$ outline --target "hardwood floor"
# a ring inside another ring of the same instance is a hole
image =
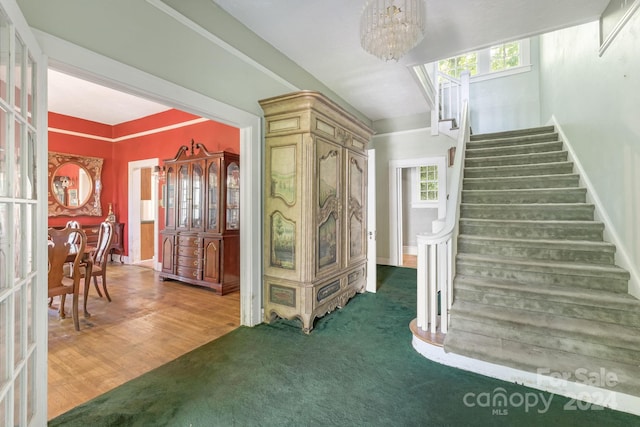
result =
[[[403,254],[403,258],[402,265],[403,267],[416,268],[417,268],[417,256],[415,255]]]
[[[80,332],[75,331],[71,314],[71,298],[67,298],[66,307],[67,319],[59,319],[57,311],[59,298],[55,299],[48,311],[49,330],[48,367],[48,420],[121,384],[180,356],[237,328],[240,323],[240,292],[219,296],[208,289],[174,281],[161,281],[153,270],[114,262],[107,266],[108,288],[112,302],[98,296],[92,284],[87,307],[92,316],[85,319],[82,313],[83,300],[80,296]]]

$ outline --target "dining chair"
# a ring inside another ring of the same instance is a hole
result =
[[[105,296],[110,303],[111,299],[107,289],[107,283],[106,274],[108,257],[108,253],[111,243],[113,237],[114,229],[113,223],[104,220],[100,225],[96,248],[91,252],[92,267],[91,276],[93,279],[94,285],[99,296],[102,298],[102,294],[98,286],[98,277],[101,277],[102,286]]]
[[[62,229],[49,228],[48,232],[48,258],[49,262],[48,281],[48,294],[49,298],[60,296],[59,316],[64,319],[66,316],[64,310],[66,295],[72,294],[72,313],[76,331],[79,331],[78,304],[80,288],[80,281],[87,269],[87,263],[83,262],[83,258],[85,254],[86,238],[84,231],[74,228],[66,227]],[[65,275],[64,266],[70,262],[72,263],[71,275]],[[72,236],[78,239],[78,243],[69,243]],[[88,283],[85,283],[85,289],[87,288]]]

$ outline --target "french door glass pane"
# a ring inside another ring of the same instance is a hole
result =
[[[8,148],[7,137],[7,115],[6,111],[0,108],[0,197],[7,196],[9,191],[8,180],[8,161],[7,152]]]
[[[8,309],[9,300],[5,299],[5,300],[0,301],[0,348],[4,349],[8,348],[9,323],[8,314],[9,310]],[[10,372],[8,359],[3,356],[0,362],[0,389],[4,387],[9,378],[9,372]],[[0,422],[4,419],[0,417]]]
[[[28,369],[27,374],[28,382],[27,387],[28,387],[26,395],[27,397],[27,420],[29,424],[35,414],[36,410],[36,405],[35,392],[37,385],[35,373],[36,373],[36,363],[37,359],[34,352],[29,358],[27,369]]]
[[[34,277],[28,285],[26,297],[26,312],[28,316],[27,323],[27,344],[30,348],[35,342],[36,338],[35,330],[37,318],[36,310],[37,306],[37,281]]]
[[[25,307],[22,289],[18,288],[14,294],[14,328],[15,332],[14,337],[14,367],[16,367],[24,360],[26,346],[23,340],[23,336],[22,332],[23,328],[25,315],[24,311]]]
[[[33,58],[29,55],[27,59],[26,79],[26,111],[27,119],[28,123],[35,124],[35,103],[34,105],[35,96],[34,92],[36,77],[36,67],[34,63]]]
[[[27,134],[27,143],[25,149],[26,154],[25,159],[25,174],[27,181],[24,197],[28,199],[35,200],[37,199],[37,178],[36,180],[37,175],[36,160],[37,160],[35,143],[37,139],[34,131],[29,131]]]
[[[8,93],[7,89],[8,85],[9,55],[9,40],[10,30],[8,21],[4,12],[0,9],[0,98],[8,102]]]
[[[21,255],[22,253],[22,244],[25,243],[21,241],[21,237],[23,226],[21,211],[20,205],[15,205],[14,208],[13,230],[14,250],[14,277],[16,282],[24,277],[23,272],[23,260]]]
[[[16,113],[21,114],[22,112],[22,88],[23,84],[22,80],[23,72],[23,66],[24,54],[25,48],[23,42],[17,36],[15,39],[15,65],[14,63],[15,70],[13,78],[14,78],[15,88],[15,97],[14,101]]]
[[[0,202],[0,289],[7,288],[10,286],[9,274],[8,269],[9,268],[8,261],[9,242],[8,229],[8,213],[9,207],[8,203]]]
[[[14,154],[15,160],[14,165],[14,194],[16,198],[21,198],[23,193],[22,182],[22,166],[22,154],[23,156],[22,147],[22,142],[21,138],[22,132],[22,126],[19,121],[15,121],[14,127],[15,127],[15,150]]]

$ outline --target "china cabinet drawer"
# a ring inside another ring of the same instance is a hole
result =
[[[177,256],[176,259],[176,265],[182,267],[199,268],[201,264],[201,262],[199,258],[191,257]]]
[[[179,247],[197,247],[201,245],[201,239],[196,236],[178,236],[178,243],[177,243]]]
[[[189,246],[178,246],[176,250],[176,254],[178,257],[182,256],[199,257],[201,254],[201,249],[197,247]]]
[[[187,279],[192,279],[199,280],[200,278],[200,270],[196,268],[192,268],[182,267],[178,266],[177,268],[176,266],[176,274]]]

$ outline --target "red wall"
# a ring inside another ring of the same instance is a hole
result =
[[[205,145],[208,151],[227,151],[239,153],[239,129],[209,120],[172,129],[163,129],[172,125],[176,125],[201,118],[175,109],[112,126],[49,112],[49,150],[69,154],[103,158],[101,203],[103,212],[103,217],[90,217],[86,216],[74,217],[82,224],[95,224],[101,222],[108,213],[108,203],[112,203],[117,220],[126,224],[128,217],[128,163],[132,161],[159,158],[162,165],[162,160],[174,158],[180,146],[185,145],[189,146],[192,139]],[[52,128],[81,133],[116,140],[116,142],[104,141],[87,136],[75,136],[52,131]],[[64,226],[72,217],[49,217],[49,226]],[[154,130],[159,130],[146,136],[137,134]],[[159,226],[163,228],[161,212]],[[128,250],[125,237],[125,254]],[[125,236],[128,231],[125,224]]]

